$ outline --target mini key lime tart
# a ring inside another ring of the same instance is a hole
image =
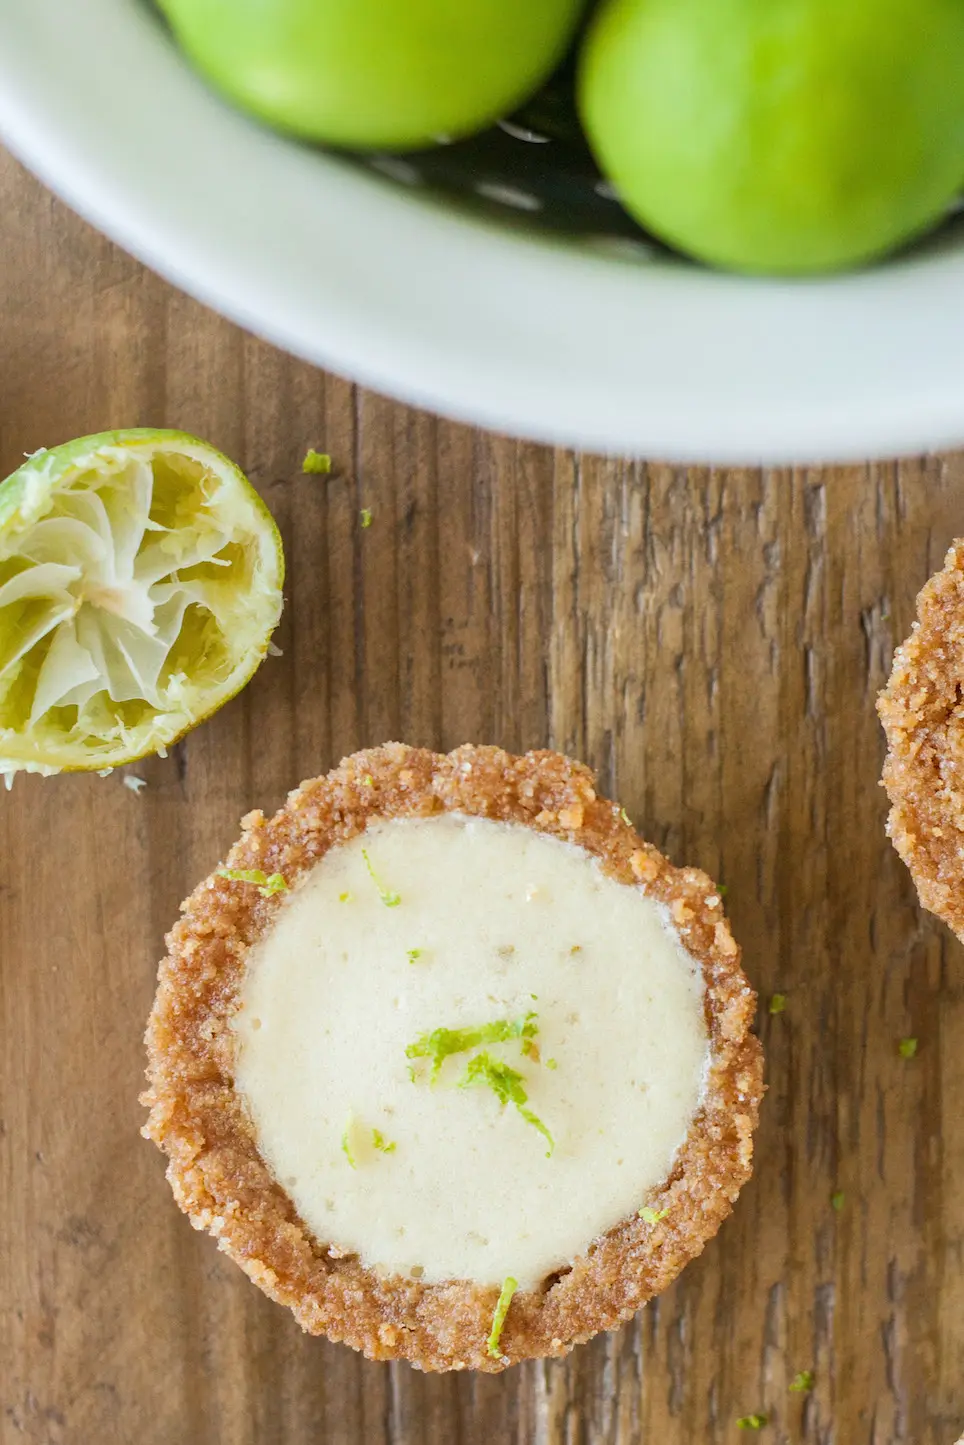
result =
[[[964,942],[964,650],[964,539],[957,539],[948,550],[943,569],[930,578],[917,597],[917,617],[911,635],[896,649],[889,681],[878,697],[877,708],[888,741],[882,779],[892,805],[886,831],[909,870],[923,906],[941,918]]]
[[[225,863],[196,889],[170,936],[148,1032],[148,1135],[169,1155],[168,1175],[178,1203],[271,1297],[289,1307],[306,1330],[348,1343],[374,1359],[403,1358],[426,1370],[502,1368],[527,1358],[565,1354],[574,1344],[619,1324],[670,1282],[716,1232],[749,1175],[762,1080],[761,1049],[750,1029],[756,1005],[715,886],[695,869],[677,869],[638,837],[621,808],[598,797],[587,769],[551,751],[514,757],[494,748],[465,746],[446,756],[395,744],[352,756],[329,776],[303,784],[271,821],[253,812]]]

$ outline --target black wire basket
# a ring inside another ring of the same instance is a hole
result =
[[[527,229],[592,243],[603,249],[641,259],[674,254],[637,225],[620,203],[614,188],[599,170],[583,134],[575,105],[575,65],[570,59],[538,95],[508,117],[480,134],[450,143],[442,136],[433,147],[403,153],[354,153],[352,159],[399,184],[422,189],[442,199],[505,224],[523,224]]]

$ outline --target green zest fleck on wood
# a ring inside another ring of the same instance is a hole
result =
[[[320,453],[313,449],[309,449],[302,464],[302,471],[306,474],[327,474],[331,472],[332,463],[329,455]]]
[[[384,1154],[390,1154],[396,1151],[396,1142],[387,1142],[384,1137],[378,1129],[373,1128],[372,1133],[372,1142],[375,1149]]]
[[[367,869],[383,903],[389,907],[397,906],[401,901],[400,895],[385,888],[374,869],[367,850],[362,849],[362,856],[365,862]]]
[[[554,1149],[554,1139],[544,1123],[527,1106],[528,1096],[520,1073],[483,1051],[470,1060],[459,1087],[487,1086],[492,1090],[503,1106],[510,1103],[516,1108],[521,1117],[544,1137],[550,1146],[545,1157],[550,1157]]]
[[[901,1057],[905,1059],[911,1059],[916,1055],[918,1047],[918,1039],[915,1037],[909,1037],[901,1040],[898,1046],[898,1050]]]
[[[538,1032],[537,1015],[531,1011],[524,1016],[513,1020],[497,1020],[480,1026],[454,1030],[445,1028],[438,1028],[421,1036],[406,1048],[406,1058],[428,1058],[432,1060],[432,1081],[436,1078],[443,1063],[450,1056],[486,1046],[518,1039],[525,1041],[532,1040]]]
[[[787,998],[785,994],[776,993],[771,997],[769,1005],[769,1013],[772,1015],[777,1015],[784,1012],[787,1004]]]
[[[840,1212],[844,1208],[845,1202],[845,1195],[843,1191],[837,1190],[831,1196],[831,1206],[835,1211]]]
[[[518,1283],[513,1277],[507,1277],[504,1282],[493,1317],[491,1329],[487,1342],[487,1351],[490,1357],[501,1360],[500,1340],[506,1317],[513,1297],[518,1288]]]
[[[750,1430],[757,1431],[763,1429],[768,1422],[768,1415],[760,1413],[755,1413],[739,1418],[736,1423],[738,1428],[742,1430]]]
[[[638,1212],[640,1217],[649,1225],[655,1225],[669,1215],[670,1211],[668,1207],[658,1210],[653,1209],[651,1206],[643,1206]]]
[[[373,518],[372,512],[370,508],[366,507],[360,511],[360,522],[362,529],[367,529],[371,527]]]
[[[790,1392],[799,1393],[809,1392],[814,1386],[815,1378],[812,1371],[807,1370],[799,1372],[789,1386]]]
[[[250,870],[221,868],[217,870],[217,875],[231,881],[247,883],[258,886],[259,893],[264,897],[268,897],[288,889],[286,881],[280,873],[275,873],[269,876],[260,870]]]

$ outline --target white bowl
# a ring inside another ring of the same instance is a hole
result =
[[[964,442],[964,242],[948,239],[865,273],[803,283],[749,281],[671,261],[622,259],[466,216],[422,195],[265,131],[219,102],[190,71],[142,0],[3,0],[0,4],[0,133],[19,156],[84,216],[163,275],[235,320],[296,354],[412,402],[502,431],[598,450],[698,461],[783,463],[889,455]]]

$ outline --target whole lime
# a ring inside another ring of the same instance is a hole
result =
[[[581,115],[596,156],[629,210],[650,230],[684,252],[713,264],[749,272],[806,273],[847,267],[878,257],[936,223],[964,182],[964,0],[632,0],[607,0],[595,18],[582,53],[579,89]]]
[[[278,127],[306,138],[349,147],[399,149],[474,132],[495,120],[536,90],[567,49],[585,0],[159,0],[182,46],[211,82],[246,109]]]

